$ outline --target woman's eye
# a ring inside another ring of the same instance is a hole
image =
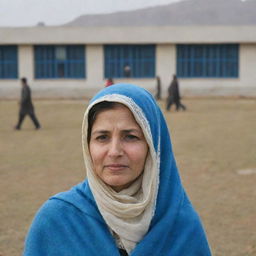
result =
[[[99,135],[101,136],[97,136],[95,139],[100,142],[103,142],[107,140],[108,138],[108,136],[106,135]]]
[[[126,140],[131,141],[135,140],[139,140],[139,137],[138,137],[134,135],[126,135],[125,138]]]

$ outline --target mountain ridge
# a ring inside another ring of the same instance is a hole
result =
[[[65,26],[144,26],[177,26],[200,25],[256,25],[256,0],[250,0],[244,1],[238,0],[181,0],[181,1],[159,6],[149,7],[141,9],[104,14],[98,14],[82,15],[70,22],[62,25]]]

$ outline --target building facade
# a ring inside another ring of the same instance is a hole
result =
[[[165,94],[173,73],[178,75],[183,96],[226,95],[239,96],[256,96],[256,26],[185,26],[103,27],[56,27],[4,28],[0,28],[0,98],[17,98],[19,94],[19,78],[26,76],[33,89],[34,97],[45,98],[79,98],[90,97],[96,92],[104,87],[105,80],[110,77],[116,82],[136,83],[154,93],[156,85],[156,76],[160,76]]]

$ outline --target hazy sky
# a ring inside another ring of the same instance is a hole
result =
[[[0,26],[34,26],[39,22],[43,22],[47,25],[58,25],[66,23],[83,14],[102,13],[107,13],[122,10],[129,10],[158,5],[168,4],[169,3],[178,1],[180,0],[0,0]]]

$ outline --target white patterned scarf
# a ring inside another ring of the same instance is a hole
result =
[[[136,244],[140,242],[148,231],[151,221],[155,211],[156,200],[159,180],[159,158],[154,149],[152,137],[149,124],[143,112],[138,105],[136,105],[132,99],[122,95],[117,94],[113,94],[102,97],[90,104],[84,116],[82,132],[83,136],[83,151],[89,184],[97,204],[98,208],[111,231],[113,233],[117,235],[119,240],[129,255],[136,245]],[[149,152],[145,164],[143,174],[129,187],[119,192],[114,191],[111,187],[105,184],[94,172],[87,141],[88,114],[92,106],[103,101],[108,101],[121,103],[128,107],[133,114],[137,122],[140,126],[143,132],[149,147]]]

